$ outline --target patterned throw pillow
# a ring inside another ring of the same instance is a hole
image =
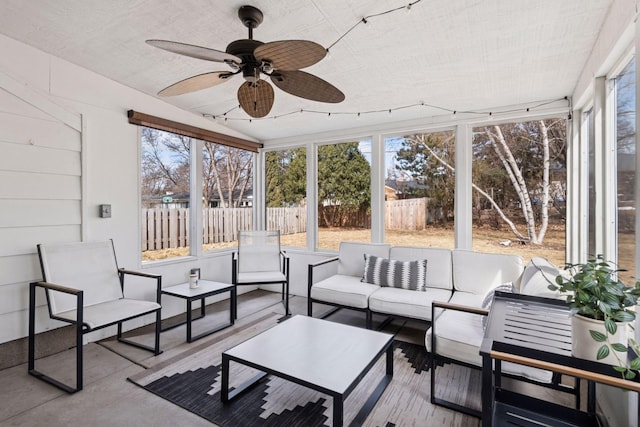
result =
[[[483,309],[490,310],[492,304],[494,299],[494,295],[496,291],[499,291],[513,293],[513,282],[507,282],[498,285],[487,292],[483,298],[481,305]],[[486,328],[486,324],[487,322],[488,316],[483,316],[482,319],[483,328]]]
[[[426,275],[427,259],[412,261],[401,261],[378,257],[370,254],[364,254],[365,265],[363,278],[360,281],[386,287],[393,287],[411,290],[426,291]]]

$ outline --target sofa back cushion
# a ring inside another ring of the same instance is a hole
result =
[[[390,258],[395,260],[404,261],[427,260],[426,288],[453,289],[452,272],[452,259],[451,250],[447,249],[422,247],[395,246],[390,249]]]
[[[559,291],[552,291],[548,289],[549,284],[555,284],[555,280],[558,275],[562,274],[564,270],[560,270],[546,259],[539,257],[533,257],[526,267],[522,275],[520,286],[520,293],[528,295],[552,298],[563,298]]]
[[[515,289],[519,289],[520,278],[524,269],[524,261],[520,256],[504,254],[494,254],[478,252],[467,250],[455,249],[452,254],[453,264],[453,277],[454,289],[458,291],[469,292],[478,295],[483,295],[492,288],[503,283],[512,282]]]
[[[384,258],[389,258],[389,250],[391,245],[387,244],[382,244],[359,242],[340,242],[337,274],[361,277],[363,277],[365,260],[364,253]]]

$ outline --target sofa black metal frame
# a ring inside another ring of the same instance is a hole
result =
[[[104,242],[86,242],[56,245],[37,245],[43,277],[43,281],[31,282],[29,288],[28,373],[69,393],[74,393],[83,389],[83,335],[110,326],[117,325],[117,341],[152,352],[156,355],[160,354],[161,308],[160,304],[162,281],[161,275],[132,271],[117,267],[113,242],[109,240]],[[36,369],[35,365],[36,293],[37,287],[45,290],[48,313],[50,318],[74,325],[75,329],[76,359],[76,382],[75,387],[64,383]],[[123,338],[122,323],[149,314],[155,314],[155,341],[153,347]],[[156,280],[156,302],[124,298],[125,278],[128,275]],[[63,256],[47,258],[49,252],[52,248],[68,250],[72,263],[71,268],[85,269],[78,273],[75,279],[64,280],[60,275],[54,274],[50,278],[51,264],[63,259]],[[81,272],[92,266],[76,264],[72,262],[82,263],[86,259],[80,260],[73,254],[93,252],[105,262],[100,267],[116,267],[114,271],[106,268],[103,275],[97,280],[83,276]],[[122,297],[106,299],[101,295],[102,302],[95,302],[92,294],[101,293],[105,288],[115,285],[108,279],[114,279]],[[64,305],[74,307],[69,310],[61,309]],[[113,257],[105,261],[103,257]],[[67,298],[64,302],[59,298]]]
[[[340,259],[337,257],[333,257],[314,263],[308,265],[308,279],[307,302],[307,314],[309,317],[313,317],[313,304],[314,302],[335,307],[324,314],[319,318],[325,319],[341,309],[347,309],[364,312],[366,317],[365,319],[366,329],[372,329],[372,316],[373,312],[368,308],[364,308],[354,307],[326,301],[313,299],[311,296],[311,289],[314,283],[313,280],[313,276],[314,268],[334,262],[336,262]]]
[[[437,342],[436,331],[437,323],[436,310],[441,309],[451,310],[484,316],[488,316],[489,311],[485,309],[437,301],[433,301],[432,306],[431,347],[431,382],[430,397],[431,403],[437,405],[479,418],[483,418],[481,410],[477,410],[448,400],[436,397],[436,385],[437,381],[436,372],[437,366],[445,363],[449,363],[477,370],[482,370],[482,366],[478,366],[437,354]],[[553,373],[552,380],[550,383],[544,383],[520,376],[503,373],[501,376],[568,393],[574,395],[576,408],[580,408],[580,378],[574,378],[574,386],[565,385],[560,382],[561,378],[561,374]]]

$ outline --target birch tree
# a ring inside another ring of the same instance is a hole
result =
[[[549,224],[549,209],[554,199],[550,186],[552,161],[564,164],[564,119],[559,119],[546,122],[542,120],[534,122],[487,126],[482,130],[487,140],[478,145],[475,155],[478,161],[483,160],[492,152],[502,166],[503,171],[512,187],[524,219],[525,230],[520,230],[514,219],[510,217],[504,207],[510,203],[509,197],[503,194],[499,203],[488,187],[483,188],[482,182],[472,182],[472,189],[484,199],[520,241],[527,243],[542,244]],[[455,174],[455,168],[430,145],[423,134],[405,137],[409,143],[424,147],[430,157],[446,168],[451,174]],[[502,129],[510,126],[517,131],[521,142],[517,156],[514,152]],[[494,177],[485,184],[499,184],[500,177]],[[559,147],[555,147],[552,160],[551,140]],[[539,211],[534,209],[534,204],[539,206]]]

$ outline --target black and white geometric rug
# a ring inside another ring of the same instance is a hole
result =
[[[204,343],[189,350],[182,354],[129,378],[133,382],[169,401],[218,425],[231,427],[242,426],[332,426],[332,398],[328,396],[274,376],[268,376],[260,383],[230,403],[222,404],[220,397],[221,367],[221,352],[276,324],[278,316],[271,316],[238,331],[231,331],[213,342]],[[404,426],[424,426],[426,421],[445,417],[440,412],[448,410],[429,404],[429,391],[428,355],[424,346],[394,340],[394,377],[366,421],[364,425],[381,427]],[[384,355],[345,401],[344,408],[345,425],[349,424],[385,373]],[[257,373],[254,369],[231,363],[230,388],[239,385]],[[455,395],[466,394],[469,385],[478,381],[457,371]],[[445,379],[448,366],[438,370],[438,376]]]

